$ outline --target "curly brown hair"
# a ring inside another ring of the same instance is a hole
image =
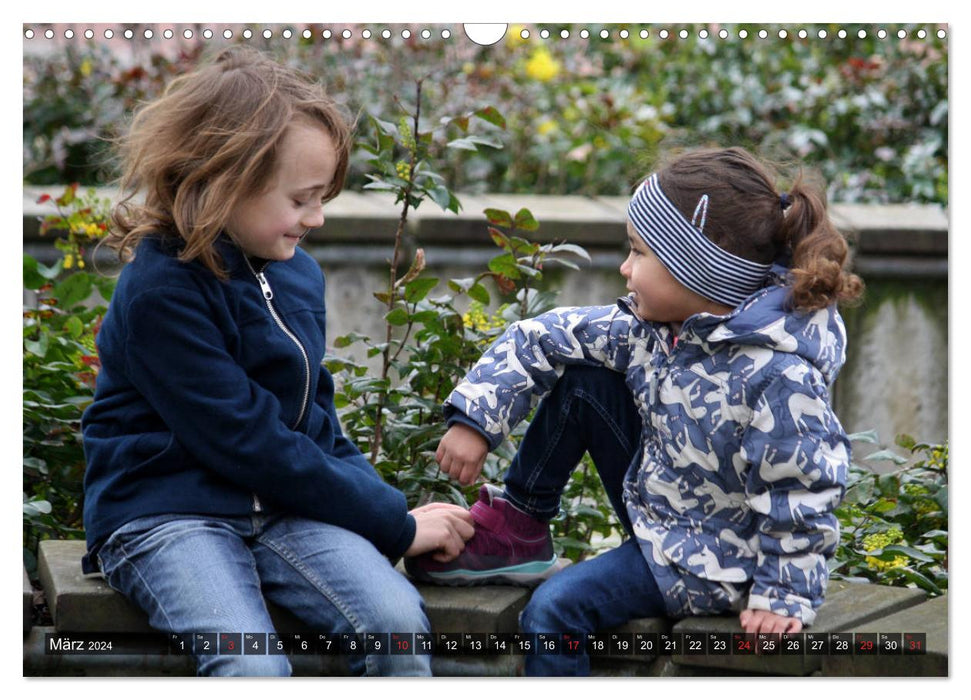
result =
[[[704,234],[718,246],[740,257],[763,264],[781,260],[789,262],[790,303],[794,309],[807,312],[824,308],[835,302],[853,302],[862,296],[864,285],[860,278],[846,269],[849,250],[846,240],[829,219],[824,192],[809,182],[801,170],[783,199],[775,184],[780,178],[775,168],[761,161],[745,149],[734,147],[725,149],[699,149],[675,156],[657,170],[662,190],[689,221],[701,196],[707,194],[709,198]]]
[[[226,276],[214,244],[240,200],[258,194],[271,185],[283,136],[296,118],[308,119],[326,129],[337,150],[337,169],[325,200],[335,198],[343,186],[349,158],[351,135],[349,118],[313,78],[276,62],[257,50],[235,47],[223,50],[195,70],[172,81],[160,97],[137,110],[128,129],[116,144],[123,171],[119,183],[122,198],[112,211],[112,228],[103,243],[117,251],[121,260],[130,259],[139,240],[147,234],[176,235],[186,241],[178,257],[185,262],[197,259],[221,279]]]

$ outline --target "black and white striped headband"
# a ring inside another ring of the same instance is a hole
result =
[[[656,172],[639,186],[629,203],[628,215],[636,231],[668,270],[682,285],[708,299],[734,307],[763,286],[771,268],[771,264],[761,264],[739,257],[719,247],[703,234],[708,204],[708,195],[702,195],[690,223],[661,190]],[[700,214],[700,222],[695,226]]]

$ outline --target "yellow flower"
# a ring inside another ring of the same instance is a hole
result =
[[[525,26],[520,24],[510,25],[507,31],[505,38],[506,46],[510,48],[521,45],[526,43],[527,40],[522,38],[522,32],[525,28]]]
[[[82,269],[85,267],[85,263],[83,259],[84,258],[79,258],[78,261],[78,266],[81,270]]]
[[[914,497],[913,506],[916,512],[921,515],[939,510],[939,507],[935,501],[929,497],[930,493],[929,489],[925,486],[918,484],[904,484],[902,491],[908,495]]]
[[[558,125],[555,120],[551,119],[547,119],[541,123],[537,126],[537,133],[540,135],[546,135],[554,132],[558,130]]]
[[[906,556],[900,555],[889,561],[880,560],[874,557],[866,557],[866,562],[870,567],[880,571],[886,571],[895,568],[906,566],[909,560]]]
[[[473,301],[468,310],[462,317],[465,327],[474,330],[486,332],[505,328],[507,322],[502,316],[502,311],[504,307],[501,307],[494,312],[491,317],[487,316],[484,311],[484,307],[481,302]]]
[[[889,528],[886,532],[880,533],[874,533],[866,536],[863,541],[864,548],[869,552],[898,542],[903,538],[900,528]]]
[[[560,70],[560,64],[555,60],[547,49],[543,47],[539,47],[534,52],[526,64],[526,73],[532,78],[544,82],[551,80],[557,76]]]
[[[946,443],[945,444],[937,447],[931,450],[931,455],[930,464],[939,468],[946,468],[948,461],[948,447]]]
[[[488,319],[480,308],[472,308],[463,315],[463,323],[467,328],[474,329],[484,329],[488,324]]]
[[[92,69],[92,65],[90,59],[85,58],[82,62],[79,68],[80,72],[82,76],[87,77],[91,75]]]
[[[74,255],[69,253],[65,255],[63,263],[63,269],[71,269],[74,265]]]
[[[892,528],[883,533],[876,533],[866,536],[863,541],[863,546],[867,552],[871,552],[899,542],[903,539],[902,532],[897,528]],[[866,563],[873,568],[880,571],[885,571],[899,567],[906,566],[909,560],[907,556],[903,555],[899,555],[888,561],[882,560],[875,557],[866,557]]]

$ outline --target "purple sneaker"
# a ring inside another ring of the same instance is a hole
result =
[[[411,577],[417,580],[445,585],[460,586],[501,583],[528,586],[536,586],[561,568],[553,549],[549,525],[518,510],[502,496],[502,489],[486,484],[481,487],[478,501],[469,509],[475,523],[475,533],[459,556],[450,562],[438,562],[429,554],[405,559],[405,569]]]

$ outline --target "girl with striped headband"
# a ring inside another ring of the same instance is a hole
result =
[[[848,246],[828,219],[822,194],[800,180],[787,192],[777,191],[770,170],[741,148],[684,154],[646,179],[636,190],[628,208],[629,255],[620,268],[630,294],[614,305],[560,309],[511,325],[448,397],[445,411],[450,426],[436,453],[443,471],[465,485],[474,482],[486,457],[542,399],[500,488],[486,483],[471,510],[476,532],[458,558],[443,564],[426,555],[406,560],[406,569],[417,579],[453,585],[499,582],[539,585],[519,620],[524,633],[589,633],[613,628],[632,619],[734,613],[746,633],[794,633],[813,623],[828,581],[827,561],[839,541],[838,523],[832,511],[842,499],[850,456],[848,440],[829,402],[829,387],[845,360],[845,331],[835,304],[859,297],[863,282],[844,269]],[[620,547],[565,568],[554,553],[548,526],[570,474],[585,452],[590,452],[626,537]],[[525,670],[530,675],[586,674],[591,666],[587,655],[528,655]]]

